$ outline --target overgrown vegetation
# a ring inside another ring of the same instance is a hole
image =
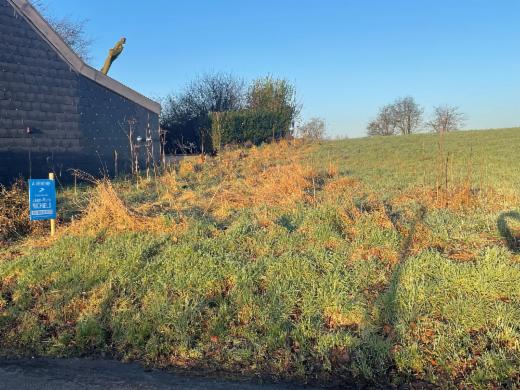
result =
[[[520,232],[518,161],[511,157],[520,144],[520,129],[445,134],[440,165],[437,135],[414,135],[389,139],[375,138],[316,143],[283,142],[246,149],[228,150],[213,158],[183,160],[155,180],[141,180],[138,190],[131,181],[101,182],[94,188],[60,192],[61,215],[71,215],[72,203],[87,210],[59,229],[59,235],[54,241],[35,235],[2,249],[0,265],[0,340],[2,352],[58,356],[112,354],[122,359],[139,360],[158,367],[196,367],[325,384],[430,382],[446,388],[510,388],[520,385],[520,256],[516,245]]]
[[[258,145],[263,142],[285,138],[290,134],[299,113],[299,106],[296,101],[295,87],[286,80],[269,77],[256,79],[247,89],[244,82],[230,74],[217,73],[204,75],[189,84],[182,93],[168,96],[164,102],[164,109],[161,119],[161,126],[166,132],[166,151],[177,154],[189,154],[197,152],[212,153],[229,143],[236,144],[252,143]]]
[[[211,131],[203,136],[207,142],[202,142],[205,146],[204,150],[209,151],[217,151],[228,145],[244,145],[248,143],[259,145],[268,140],[274,140],[287,137],[289,134],[290,126],[287,122],[287,118],[285,114],[273,110],[253,109],[246,109],[238,111],[218,112],[210,113],[211,127]]]
[[[29,221],[28,198],[28,189],[27,182],[21,179],[17,179],[10,187],[6,187],[0,184],[0,248],[22,239],[31,233],[40,234],[44,225],[38,221],[32,222]]]
[[[7,243],[18,238],[27,236],[31,229],[29,219],[27,194],[28,188],[24,181],[19,180],[9,188],[0,185],[0,243]]]

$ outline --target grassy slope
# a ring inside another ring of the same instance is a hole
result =
[[[56,241],[47,242],[35,237],[2,250],[5,258],[0,264],[0,340],[3,350],[50,355],[79,355],[106,352],[160,366],[198,366],[248,374],[257,373],[301,380],[397,382],[421,379],[443,385],[480,387],[507,386],[520,382],[520,262],[515,245],[517,233],[520,160],[515,158],[520,146],[520,129],[450,134],[444,141],[444,154],[438,151],[438,137],[430,135],[338,141],[313,145],[293,146],[284,144],[228,153],[201,163],[184,163],[153,182],[142,181],[138,191],[131,182],[105,183],[76,195],[69,189],[61,194],[62,214],[69,215],[76,206],[91,201],[91,211],[64,230]]]
[[[434,184],[436,177],[434,173],[438,160],[439,137],[431,134],[419,134],[406,137],[386,137],[356,139],[333,142],[321,148],[312,158],[318,160],[332,160],[339,165],[341,172],[353,174],[375,189],[393,192],[411,184]],[[456,180],[463,180],[470,176],[473,182],[478,186],[488,185],[498,188],[518,189],[520,185],[520,161],[517,157],[520,145],[520,129],[511,129],[479,131],[467,131],[447,134],[444,144],[444,149],[449,155],[449,178]]]

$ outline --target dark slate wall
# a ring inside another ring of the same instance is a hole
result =
[[[103,172],[114,174],[114,150],[118,151],[118,168],[121,173],[130,167],[129,143],[126,133],[128,129],[128,120],[135,119],[135,134],[146,140],[146,130],[149,126],[153,135],[154,151],[158,160],[158,116],[142,107],[75,72],[15,10],[6,0],[0,0],[0,183],[8,183],[18,176],[31,177],[44,177],[52,170],[64,181],[69,180],[68,169],[75,168],[97,175]],[[141,166],[144,165],[145,148],[141,147]],[[31,135],[27,133],[27,127],[32,129]]]
[[[114,171],[114,151],[118,150],[118,171],[130,170],[129,143],[128,135],[130,130],[130,123],[132,123],[134,139],[140,136],[143,141],[138,149],[140,157],[140,166],[144,167],[146,152],[145,142],[148,128],[152,134],[153,146],[155,157],[158,162],[159,144],[159,139],[158,135],[159,123],[158,115],[153,113],[142,107],[131,102],[117,94],[99,85],[86,77],[80,76],[80,88],[81,94],[78,106],[80,114],[80,127],[82,131],[81,145],[88,154],[102,160],[102,166],[110,172]]]

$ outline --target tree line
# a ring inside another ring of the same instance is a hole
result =
[[[375,119],[369,122],[367,126],[367,135],[374,136],[406,135],[418,132],[425,128],[433,132],[441,133],[445,133],[458,130],[464,126],[465,120],[465,115],[460,111],[458,107],[447,105],[438,106],[434,108],[431,118],[427,121],[424,120],[424,109],[410,96],[397,99],[392,103],[386,105],[380,108]]]

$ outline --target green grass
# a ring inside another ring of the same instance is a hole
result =
[[[339,165],[341,171],[358,177],[375,189],[392,192],[414,184],[434,184],[436,167],[438,162],[439,137],[434,134],[418,134],[405,137],[381,137],[334,141],[323,145],[318,152],[309,157],[317,164],[333,161]],[[444,151],[449,154],[449,180],[465,180],[468,176],[478,185],[490,185],[496,188],[520,189],[520,161],[517,157],[520,149],[520,128],[509,129],[469,131],[450,133],[445,136]]]
[[[179,167],[172,181],[142,182],[138,191],[129,180],[114,183],[118,195],[144,218],[159,217],[165,228],[115,229],[101,224],[95,234],[85,235],[65,230],[56,241],[44,243],[37,235],[0,249],[6,260],[0,262],[0,352],[57,356],[113,355],[121,359],[138,360],[157,367],[187,367],[326,384],[357,382],[389,384],[423,380],[445,387],[474,388],[518,387],[520,383],[520,259],[515,245],[520,224],[518,199],[520,162],[515,156],[520,147],[520,129],[455,133],[446,138],[444,148],[448,152],[449,190],[464,185],[472,189],[463,207],[449,199],[447,208],[434,202],[429,191],[443,177],[435,167],[439,157],[436,135],[333,141],[286,148],[271,146],[231,153],[199,165]],[[299,177],[291,161],[314,168],[301,196],[292,202],[264,196],[264,182],[282,176],[287,165],[291,180],[271,183],[273,191],[280,192]],[[71,216],[88,201],[89,188],[76,195],[69,188],[60,194],[62,213]],[[346,186],[333,187],[347,177]],[[330,174],[332,164],[340,172]]]

